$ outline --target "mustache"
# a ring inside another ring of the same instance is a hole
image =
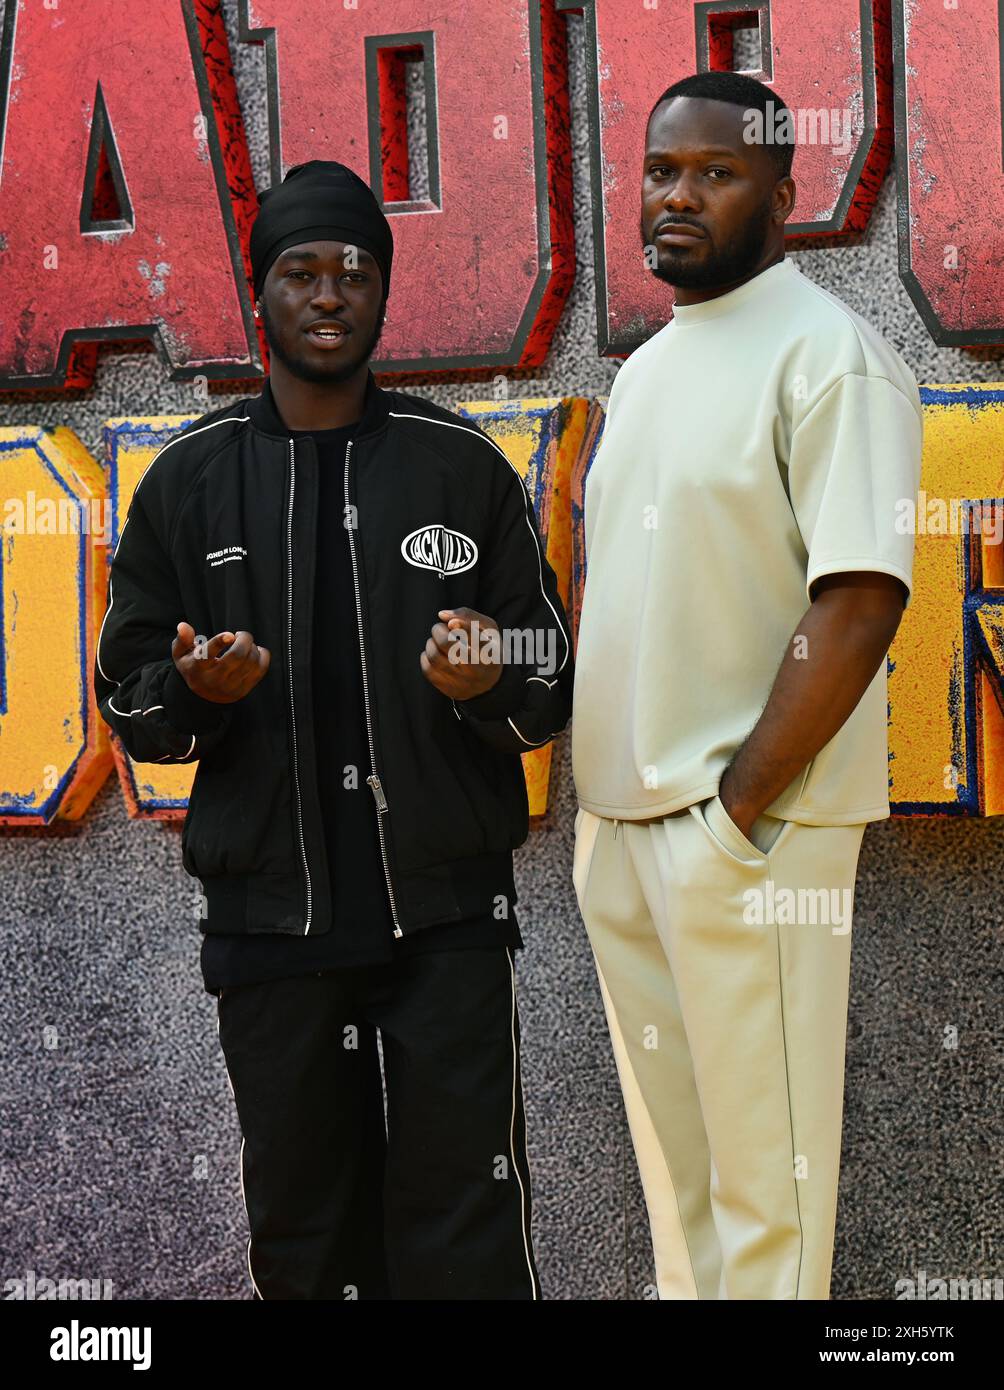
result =
[[[664,230],[680,226],[688,226],[693,227],[699,231],[704,232],[705,230],[702,224],[697,220],[678,216],[671,219],[664,220],[654,228],[653,235],[657,235]]]

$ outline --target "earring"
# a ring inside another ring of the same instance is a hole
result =
[[[253,312],[256,318],[260,317],[260,312],[258,306],[256,305]]]

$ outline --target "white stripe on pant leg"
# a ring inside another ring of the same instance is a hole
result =
[[[249,1234],[247,1245],[247,1259],[248,1271],[254,1292],[258,1298],[264,1300],[254,1278],[251,1262],[251,1221],[246,1201],[244,1182],[244,1160],[245,1138],[242,1134],[239,1159],[240,1187],[243,1204],[248,1222]],[[236,1098],[233,1084],[226,1061],[226,1057],[221,1044],[220,1049],[222,1053],[229,1086],[236,1105]],[[217,995],[217,1017],[218,1039],[220,1036],[220,1021],[219,1006],[221,995]]]
[[[516,1019],[516,992],[514,966],[514,956],[511,948],[505,947],[509,960],[512,991],[511,1020],[511,1035],[513,1051],[513,1069],[512,1104],[510,1130],[510,1153],[513,1170],[519,1183],[521,1198],[521,1224],[528,1271],[530,1275],[533,1301],[538,1299],[537,1285],[530,1256],[526,1212],[526,1198],[525,1191],[515,1154],[514,1137],[516,1110],[516,1086],[519,1081],[520,1094],[523,1099],[524,1121],[525,1128],[525,1097],[523,1097],[522,1082],[517,1056],[515,1027]],[[524,1143],[524,1159],[529,1173],[528,1154]]]
[[[594,951],[593,956],[633,1143],[644,1192],[650,1225],[659,1300],[696,1300],[700,1297],[673,1179],[662,1146],[636,1077],[611,998]]]

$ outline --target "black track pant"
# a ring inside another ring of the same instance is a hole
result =
[[[218,1001],[220,1039],[242,1130],[241,1176],[250,1229],[248,1264],[256,1296],[266,1299],[539,1299],[530,1233],[530,1178],[526,1154],[513,953],[507,946],[484,949],[431,951],[385,966],[357,967],[225,989]],[[376,1031],[380,1029],[387,1093],[386,1127]]]

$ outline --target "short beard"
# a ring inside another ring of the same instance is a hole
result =
[[[314,368],[303,359],[287,352],[282,344],[263,297],[261,301],[262,318],[270,355],[276,357],[292,375],[301,380],[312,384],[333,386],[341,384],[352,378],[373,355],[381,337],[386,315],[386,299],[382,302],[375,329],[361,356],[355,360],[342,363],[333,369]]]
[[[653,276],[674,287],[686,289],[706,289],[731,284],[749,277],[763,255],[771,219],[771,202],[769,196],[757,212],[749,219],[742,230],[720,251],[714,253],[701,264],[687,265],[683,258],[686,253],[680,253],[680,260],[676,261],[676,248],[656,248],[660,255],[660,262],[650,270]],[[655,243],[647,241],[642,227],[642,243],[647,248]]]

